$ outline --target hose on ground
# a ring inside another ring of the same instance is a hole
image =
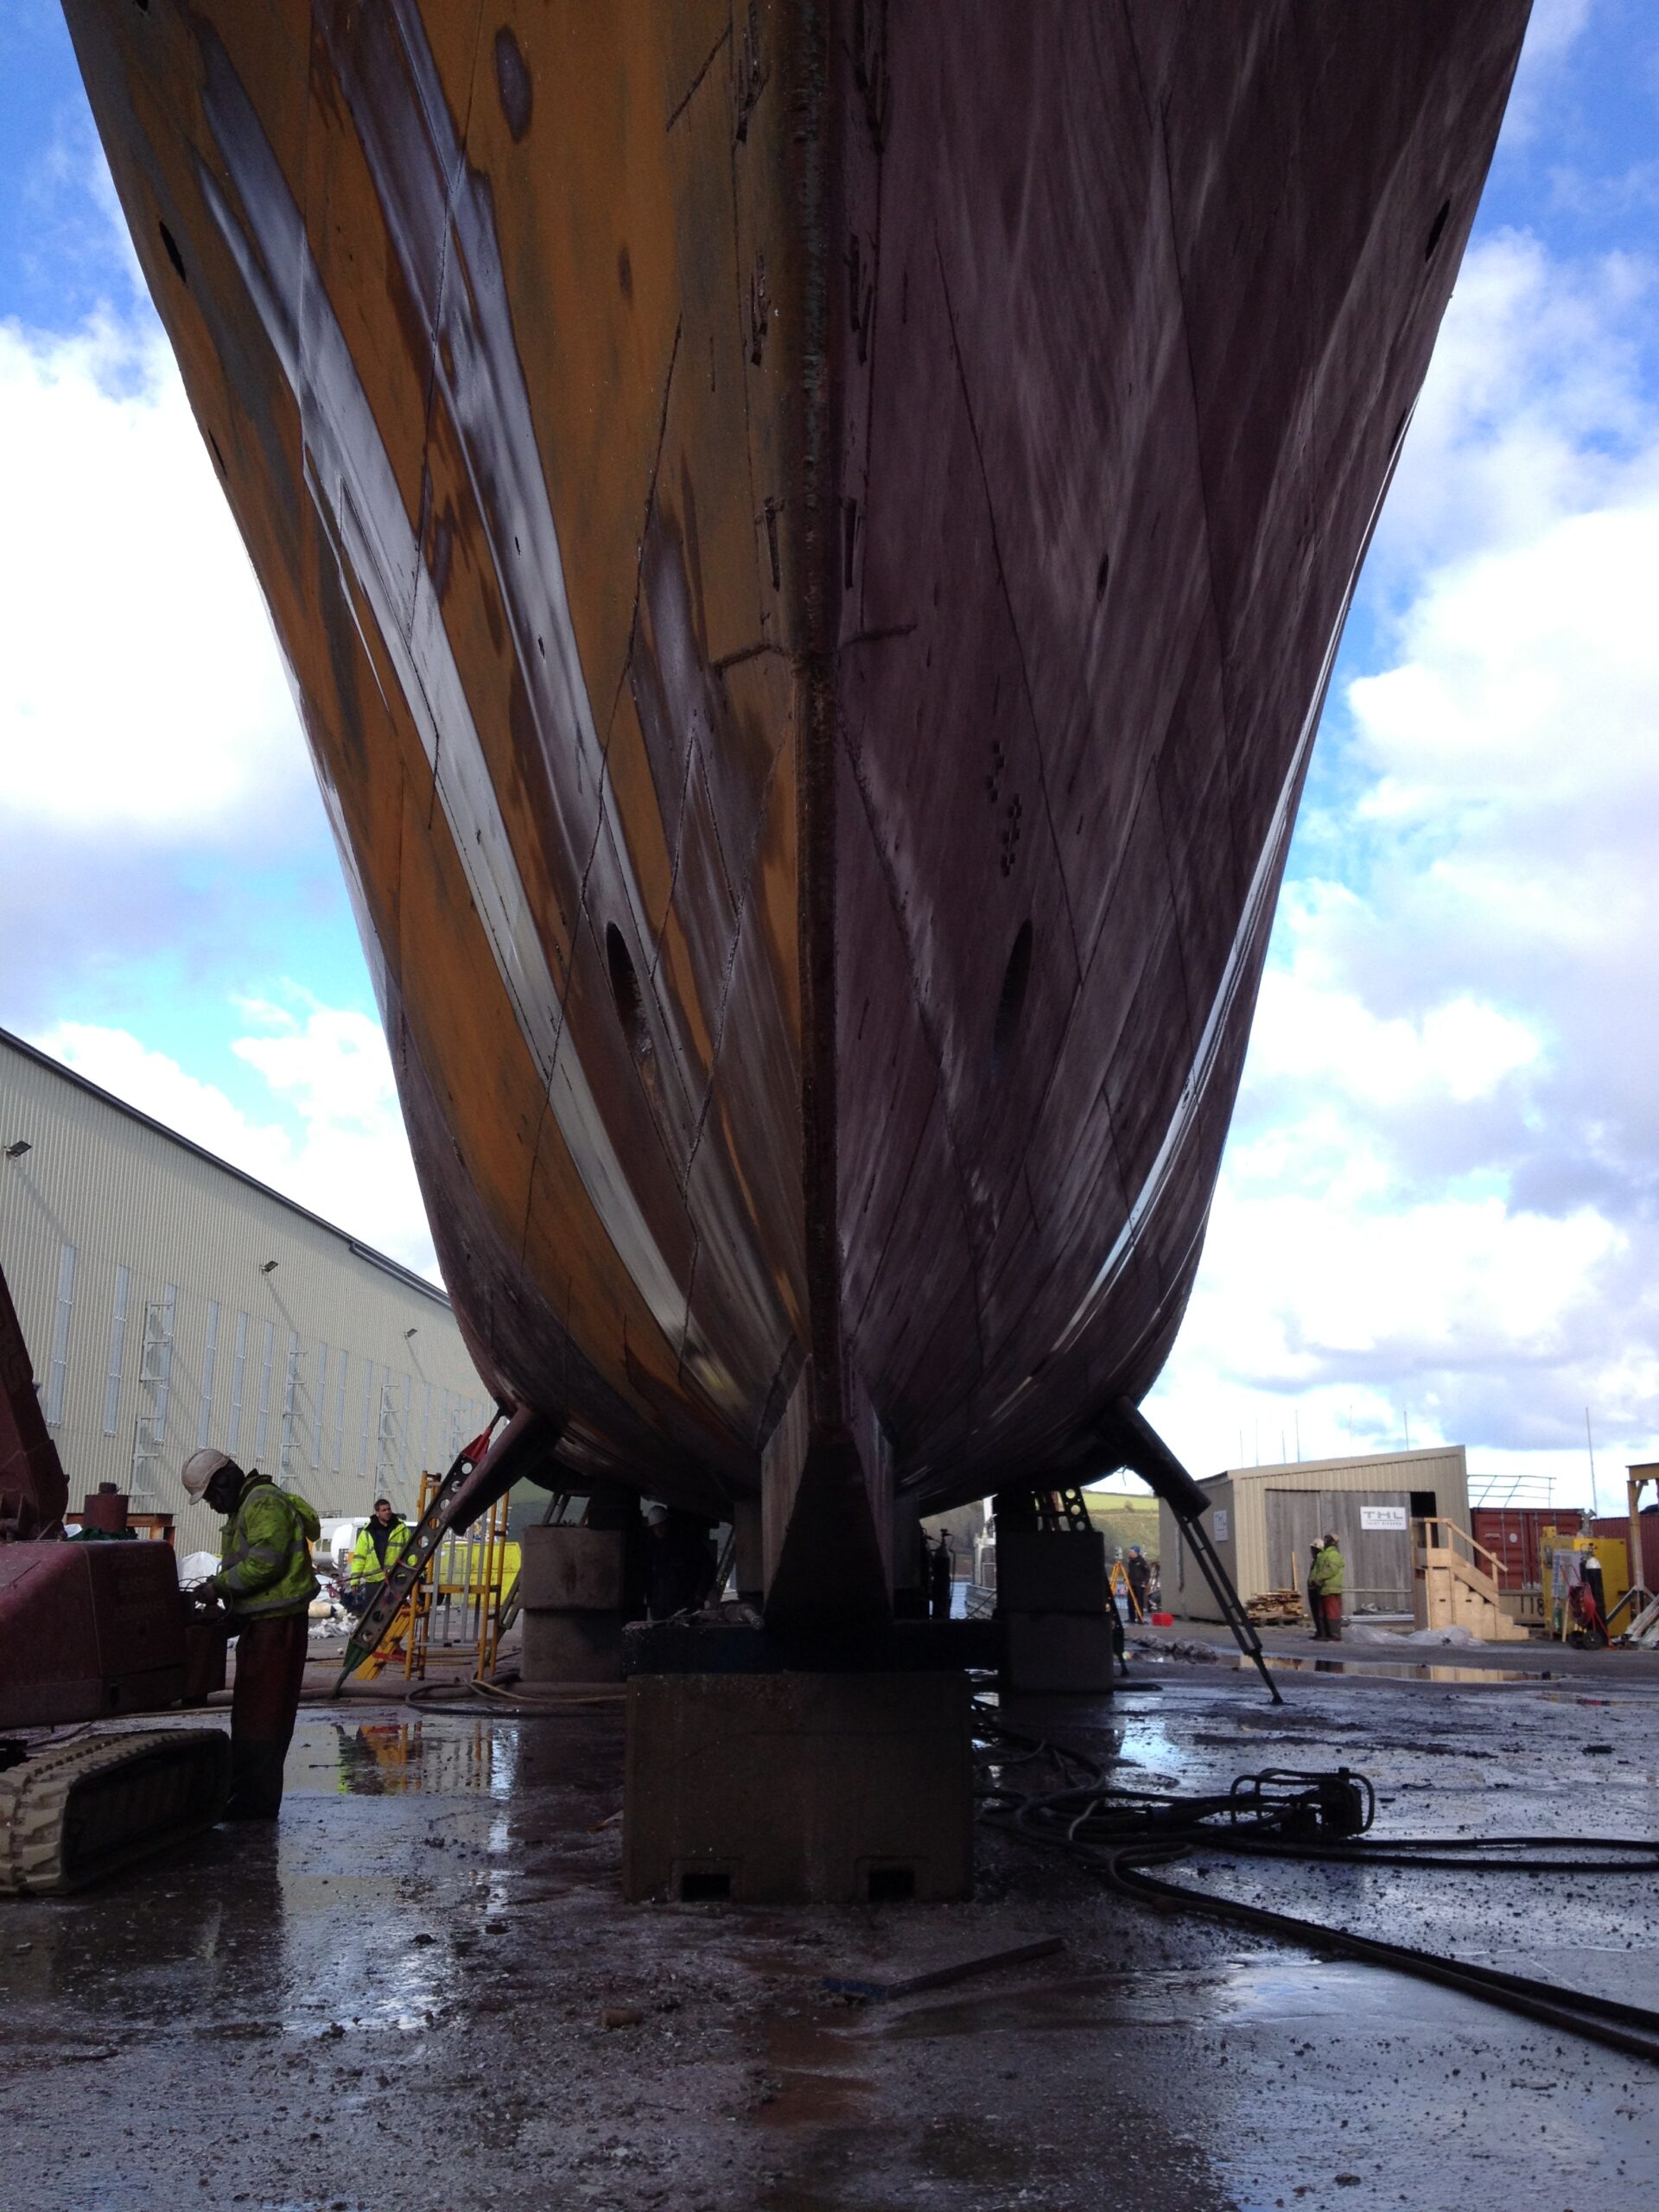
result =
[[[404,1701],[423,1711],[474,1716],[485,1712],[496,1718],[514,1719],[550,1717],[567,1711],[616,1706],[626,1695],[625,1685],[523,1684],[514,1674],[496,1681],[471,1677],[463,1682],[442,1681],[416,1683],[405,1691]]]
[[[1228,1791],[1190,1796],[1122,1789],[1108,1782],[1101,1764],[1081,1752],[1012,1731],[990,1707],[976,1703],[979,1818],[1020,1841],[1065,1853],[1120,1895],[1155,1909],[1197,1913],[1305,1948],[1404,1972],[1655,2064],[1659,2064],[1659,2012],[1421,1950],[1159,1878],[1152,1872],[1211,1855],[1268,1858],[1317,1863],[1501,1873],[1653,1873],[1659,1871],[1659,1842],[1598,1837],[1395,1838],[1363,1842],[1375,1815],[1376,1795],[1368,1779],[1344,1767],[1314,1774],[1272,1770],[1237,1778]],[[1047,1763],[1059,1785],[1048,1790],[1023,1790],[1002,1778]]]

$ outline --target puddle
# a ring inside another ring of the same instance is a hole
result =
[[[1585,1707],[1647,1707],[1659,1700],[1659,1693],[1637,1686],[1630,1689],[1618,1691],[1611,1694],[1590,1694],[1559,1690],[1548,1691],[1544,1694],[1544,1702]]]
[[[1253,2030],[1353,2027],[1371,2021],[1437,2021],[1469,2001],[1372,1968],[1269,1955],[1237,1956],[1200,1969],[1140,1967],[935,2001],[872,2019],[871,2033],[880,2040],[901,2042],[1001,2033],[1033,2034],[1180,2028],[1211,2030],[1249,2020]]]
[[[1403,1664],[1365,1659],[1338,1660],[1264,1652],[1264,1659],[1269,1668],[1329,1675],[1352,1674],[1355,1677],[1465,1683],[1541,1683],[1556,1679],[1551,1673],[1478,1666],[1469,1667],[1429,1662]],[[1255,1673],[1255,1662],[1241,1655],[1233,1663],[1233,1671]]]
[[[448,1796],[481,1793],[498,1798],[510,1795],[517,1774],[518,1740],[514,1727],[488,1720],[430,1722],[403,1719],[356,1724],[334,1720],[309,1731],[303,1759],[290,1754],[285,1781],[286,1793],[295,1796]]]
[[[856,2068],[856,2059],[848,2034],[799,2015],[785,2015],[770,2023],[767,2031],[767,2079],[757,2117],[765,2126],[791,2128],[848,2122],[856,2120],[873,2085]]]

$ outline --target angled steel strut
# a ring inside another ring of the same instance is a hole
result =
[[[1268,1668],[1261,1642],[1216,1551],[1203,1518],[1210,1503],[1198,1485],[1129,1399],[1115,1400],[1100,1425],[1102,1438],[1117,1455],[1119,1465],[1139,1475],[1174,1512],[1184,1536],[1243,1654],[1254,1663],[1274,1705],[1285,1702]]]
[[[520,1409],[497,1429],[503,1416],[499,1410],[488,1428],[459,1452],[423,1516],[401,1560],[385,1579],[379,1593],[361,1617],[349,1641],[334,1694],[378,1646],[416,1586],[443,1537],[453,1529],[464,1529],[501,1496],[518,1477],[544,1459],[558,1433],[557,1425],[538,1414]]]

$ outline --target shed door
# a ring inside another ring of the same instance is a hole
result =
[[[1406,1491],[1306,1491],[1269,1488],[1265,1499],[1269,1585],[1287,1587],[1294,1570],[1294,1586],[1305,1594],[1311,1545],[1328,1530],[1336,1532],[1345,1564],[1344,1611],[1408,1613],[1412,1611],[1409,1496]],[[1384,1521],[1398,1525],[1378,1527]]]

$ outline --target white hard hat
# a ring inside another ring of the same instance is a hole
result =
[[[653,1527],[659,1526],[666,1523],[670,1517],[667,1509],[659,1504],[654,1504],[648,1509],[645,1516],[647,1525]]]
[[[193,1500],[200,1501],[214,1476],[221,1470],[232,1464],[227,1453],[205,1447],[192,1453],[182,1466],[181,1477],[183,1486]]]

